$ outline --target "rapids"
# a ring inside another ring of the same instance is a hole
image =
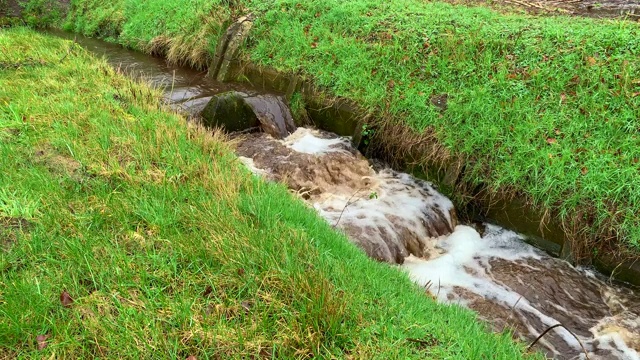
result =
[[[351,240],[375,259],[398,264],[415,281],[441,302],[458,304],[474,310],[497,331],[510,330],[529,344],[547,329],[557,324],[565,326],[554,328],[537,341],[536,347],[551,357],[559,359],[613,359],[640,360],[640,297],[627,288],[609,283],[597,273],[585,268],[575,268],[566,262],[549,256],[525,242],[518,234],[491,224],[482,224],[479,229],[465,225],[457,225],[452,203],[428,183],[386,167],[368,162],[351,144],[348,138],[316,130],[298,128],[294,133],[280,140],[263,133],[244,136],[237,147],[241,161],[258,176],[284,183],[301,197],[331,224],[343,230]]]

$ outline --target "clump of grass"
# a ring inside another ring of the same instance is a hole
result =
[[[301,93],[296,91],[291,96],[288,102],[289,107],[293,118],[296,124],[298,124],[301,126],[310,122],[310,119],[306,109],[306,104],[304,98]]]
[[[214,52],[217,39],[226,29],[226,24],[230,20],[232,8],[225,5],[223,1],[201,0],[180,0],[164,1],[158,0],[143,2],[132,0],[119,0],[106,3],[89,0],[75,2],[63,26],[66,29],[92,36],[102,37],[129,47],[153,54],[167,57],[169,61],[202,69],[209,64],[211,56]]]
[[[522,346],[510,340],[509,334],[492,334],[464,308],[436,304],[397,270],[371,260],[280,186],[261,182],[239,164],[222,133],[206,131],[163,109],[159,92],[127,78],[73,44],[19,28],[0,32],[0,62],[14,64],[37,58],[35,66],[11,68],[0,73],[0,169],[0,225],[11,224],[12,244],[0,253],[0,353],[9,357],[114,358],[146,358],[152,356],[214,358],[482,358],[515,359],[527,357]],[[406,340],[425,338],[431,346]]]

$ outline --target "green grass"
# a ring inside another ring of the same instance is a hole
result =
[[[149,53],[163,54],[171,61],[203,69],[208,65],[215,50],[218,38],[224,33],[232,15],[232,9],[224,7],[225,0],[180,0],[164,1],[160,0],[144,1],[129,0],[108,2],[92,0],[72,2],[70,13],[64,24],[66,30],[78,32],[88,36],[97,36]]]
[[[490,192],[518,196],[560,222],[574,241],[573,248],[580,255],[597,250],[640,250],[640,194],[637,189],[640,160],[638,132],[640,111],[640,32],[637,24],[622,21],[498,14],[492,10],[413,0],[386,2],[378,0],[251,1],[193,0],[122,0],[105,3],[92,0],[74,0],[68,17],[57,21],[67,29],[109,39],[143,51],[165,53],[171,60],[186,62],[201,68],[209,62],[216,41],[232,17],[252,11],[259,16],[244,50],[245,59],[286,72],[296,72],[312,79],[333,95],[351,98],[387,124],[401,124],[432,140],[431,133],[446,150],[440,153],[425,153],[422,160],[459,160],[466,164],[464,184],[486,186]],[[448,108],[442,112],[431,104],[431,96],[447,94]],[[377,130],[377,142],[408,144],[402,139],[394,139]]]
[[[109,358],[247,358],[318,358],[522,359],[524,347],[511,341],[508,334],[491,334],[470,312],[459,307],[437,305],[395,268],[371,260],[281,186],[261,182],[240,165],[223,136],[188,124],[162,107],[159,93],[118,73],[74,44],[19,28],[0,31],[0,283],[0,358],[88,358],[97,356]],[[47,335],[45,350],[37,351],[37,335]],[[74,301],[66,307],[59,298],[65,290]]]

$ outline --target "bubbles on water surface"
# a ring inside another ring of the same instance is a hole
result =
[[[483,237],[471,226],[456,225],[452,202],[436,191],[431,184],[387,168],[375,172],[368,163],[351,145],[349,139],[309,129],[300,128],[284,140],[276,140],[264,134],[256,134],[237,148],[242,161],[255,173],[276,181],[283,181],[304,198],[331,224],[340,228],[372,257],[385,261],[403,263],[402,267],[416,283],[426,287],[439,301],[460,304],[476,311],[498,331],[510,329],[529,343],[549,327],[561,323],[566,326],[553,329],[538,341],[537,347],[553,357],[560,359],[584,359],[582,345],[592,359],[609,359],[640,360],[638,344],[640,299],[632,293],[607,284],[587,269],[576,269],[566,262],[550,257],[524,242],[517,233],[486,223]],[[433,223],[445,225],[435,230]]]
[[[525,243],[518,234],[489,224],[483,238],[472,227],[459,225],[451,236],[440,239],[436,247],[445,250],[439,258],[427,260],[410,257],[403,266],[415,282],[424,286],[441,301],[461,304],[475,310],[498,330],[512,329],[530,343],[547,328],[560,323],[567,327],[556,327],[537,342],[549,355],[559,359],[576,359],[585,358],[583,346],[591,359],[640,359],[638,352],[640,345],[636,339],[640,333],[638,313],[628,308],[632,304],[640,304],[640,299],[629,292],[622,292],[580,269],[575,268],[565,262],[548,256]]]

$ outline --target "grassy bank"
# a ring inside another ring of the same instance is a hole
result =
[[[122,76],[72,43],[46,37],[24,29],[0,30],[0,269],[0,357],[118,358],[188,357],[209,358],[399,358],[522,359],[522,347],[505,335],[492,335],[463,308],[437,305],[396,269],[372,261],[287,192],[285,188],[256,180],[239,164],[223,137],[186,124],[184,120],[162,109],[159,94]]]
[[[252,1],[194,0],[148,1],[120,0],[107,3],[90,0],[72,0],[69,15],[55,24],[86,35],[103,37],[143,51],[165,53],[170,59],[202,67],[209,62],[215,43],[230,19],[249,12],[259,15],[243,55],[255,63],[305,75],[333,94],[350,98],[381,119],[374,141],[395,144],[400,153],[411,152],[409,145],[435,138],[438,146],[420,156],[425,163],[459,161],[466,164],[463,183],[472,187],[482,184],[492,193],[520,197],[561,223],[574,242],[576,256],[587,256],[603,249],[615,252],[631,249],[635,255],[640,248],[640,193],[636,190],[640,165],[638,122],[640,103],[640,33],[638,25],[630,22],[556,17],[544,18],[499,14],[486,9],[458,7],[443,3],[408,0],[386,3],[378,0],[338,1]],[[412,129],[412,142],[380,131],[396,124]]]

